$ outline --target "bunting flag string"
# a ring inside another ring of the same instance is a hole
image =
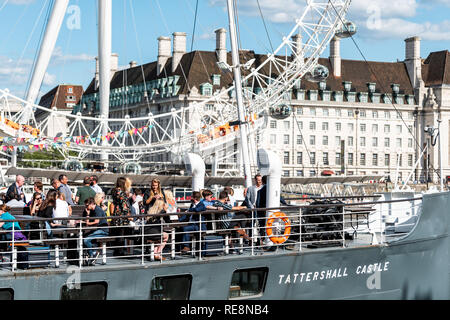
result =
[[[21,152],[42,150],[62,146],[69,147],[74,143],[78,145],[82,145],[99,143],[106,140],[109,142],[115,139],[121,139],[128,136],[135,136],[144,133],[148,130],[154,128],[151,124],[143,127],[120,131],[109,132],[105,135],[89,136],[73,136],[49,138],[39,137],[28,138],[16,137],[0,137],[0,150],[5,151],[12,151],[15,149]]]

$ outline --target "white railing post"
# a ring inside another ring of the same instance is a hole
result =
[[[199,214],[199,235],[198,239],[199,245],[199,251],[198,249],[199,255],[199,260],[202,260],[201,254],[202,252],[202,243],[201,239],[202,231],[202,214]],[[206,249],[206,244],[205,247]]]
[[[55,267],[58,268],[59,268],[60,261],[59,256],[59,245],[55,245]]]
[[[175,259],[175,254],[176,250],[175,249],[175,228],[172,228],[171,233],[171,258],[174,259]]]
[[[254,242],[256,234],[255,233],[254,222],[255,224],[254,217],[254,212],[252,209],[251,214],[252,214],[251,223],[251,231],[252,235],[251,240],[251,254],[253,257],[254,253]]]
[[[342,207],[342,220],[343,218],[342,223],[342,238],[343,242],[342,247],[345,248],[345,209],[343,205]]]
[[[302,214],[302,210],[300,207],[299,212],[299,252],[302,252],[302,227],[301,218]]]
[[[144,220],[142,220],[141,227],[141,233],[142,237],[141,244],[141,264],[143,265],[145,262],[145,225]]]
[[[83,242],[82,225],[82,221],[80,221],[79,234],[79,267],[82,268],[83,256]]]
[[[14,222],[12,222],[12,263],[12,271],[14,272],[17,267],[17,252],[15,244],[14,233]]]
[[[151,261],[154,261],[155,258],[154,249],[155,246],[153,242],[151,244],[151,253],[150,255]]]

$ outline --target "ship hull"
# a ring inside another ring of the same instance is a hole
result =
[[[424,195],[422,213],[417,224],[411,233],[404,237],[386,244],[349,248],[341,248],[337,247],[298,251],[281,250],[263,255],[247,256],[230,255],[200,259],[196,258],[168,261],[162,263],[128,264],[96,266],[81,269],[77,267],[16,272],[0,276],[0,288],[13,288],[14,298],[20,300],[57,300],[61,298],[62,287],[68,283],[79,282],[83,283],[102,282],[107,283],[107,299],[115,300],[119,299],[134,300],[149,299],[153,278],[158,277],[188,275],[192,276],[189,300],[228,300],[233,271],[245,269],[266,268],[267,275],[263,293],[250,298],[255,299],[288,300],[307,299],[449,299],[449,262],[448,251],[449,245],[447,219],[449,204],[449,193],[431,195]]]

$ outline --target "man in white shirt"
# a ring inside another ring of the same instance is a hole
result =
[[[98,177],[99,176],[93,175],[90,177],[91,179],[90,185],[93,190],[98,194],[99,193],[103,193],[103,191],[99,185],[97,184],[98,182]]]

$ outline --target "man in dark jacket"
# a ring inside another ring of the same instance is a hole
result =
[[[183,248],[181,251],[182,253],[186,253],[191,250],[190,246],[191,234],[192,232],[199,231],[199,227],[200,215],[198,214],[186,214],[180,218],[179,222],[189,221],[188,225],[183,226],[182,244]],[[189,212],[197,213],[198,212],[206,211],[207,209],[205,205],[201,200],[201,196],[200,192],[193,192],[192,197],[192,203],[188,211]],[[201,227],[202,231],[206,230],[206,226],[204,222],[204,216],[201,217],[203,223],[201,223]]]
[[[21,175],[17,175],[16,178],[16,182],[11,185],[8,189],[6,195],[6,202],[8,202],[14,199],[18,201],[22,201],[22,202],[26,203],[26,198],[22,188],[24,184],[25,180],[25,178]]]

